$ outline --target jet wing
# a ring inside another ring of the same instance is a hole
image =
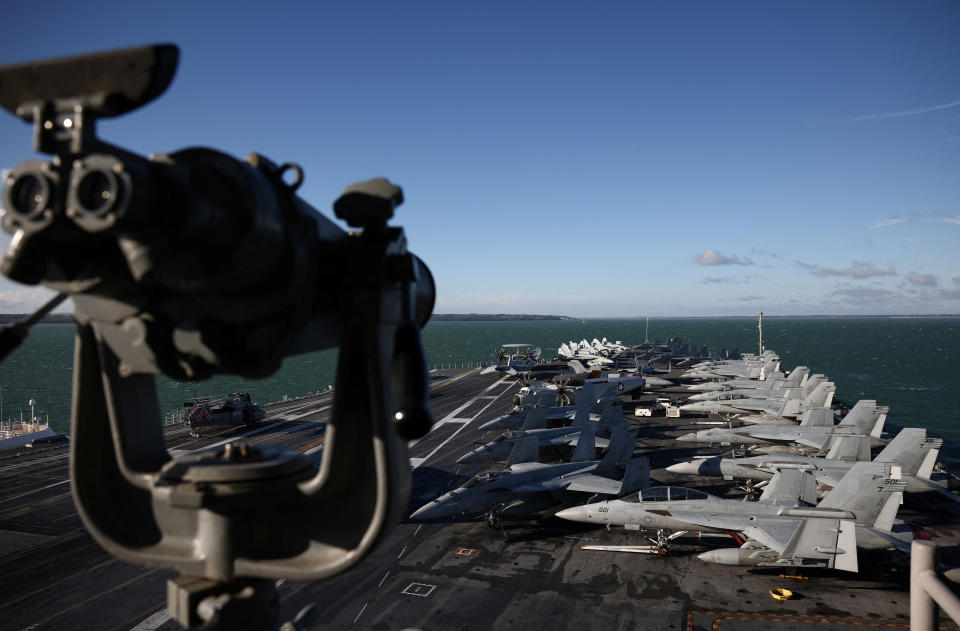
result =
[[[509,491],[524,492],[531,492],[565,490],[592,493],[601,493],[611,495],[618,495],[622,482],[587,473],[585,474],[567,477],[562,477],[525,484],[518,487],[511,487]]]
[[[580,433],[568,435],[563,437],[559,442],[570,446],[576,446],[580,437]],[[603,438],[595,438],[595,448],[600,449],[609,447],[609,439]]]
[[[822,449],[825,444],[828,435],[824,432],[797,431],[797,428],[790,428],[789,432],[783,431],[783,425],[775,425],[770,428],[763,428],[762,425],[752,425],[745,429],[742,433],[753,438],[758,438],[764,440],[775,441],[794,442],[815,448]]]
[[[816,505],[816,480],[810,473],[796,469],[779,469],[761,495],[759,501],[779,506],[796,506],[800,504]]]
[[[779,553],[783,552],[797,528],[799,523],[797,519],[770,517],[766,518],[747,515],[709,515],[693,512],[670,511],[670,517],[688,523],[719,530],[729,530],[743,533],[747,537],[757,541]],[[749,510],[749,505],[744,505],[744,511]]]
[[[566,489],[570,491],[575,491],[615,495],[619,494],[622,482],[591,474],[584,474],[573,479]]]
[[[856,537],[856,527],[853,521],[822,518],[808,518],[802,520],[780,557],[787,558],[826,559],[829,567],[854,572],[858,572],[858,563]]]

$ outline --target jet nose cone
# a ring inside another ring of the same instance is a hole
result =
[[[711,563],[722,563],[720,556],[720,550],[710,550],[697,555],[697,557],[699,560]]]
[[[437,518],[445,516],[449,513],[447,506],[438,499],[429,502],[410,515],[410,518],[415,519],[422,519],[424,520]]]
[[[473,462],[477,459],[478,455],[478,451],[475,450],[467,453],[462,456],[457,460],[457,464],[465,464]]]
[[[676,438],[677,441],[684,442],[700,442],[696,433],[689,433],[680,436]]]
[[[410,515],[410,518],[417,519],[427,519],[433,505],[433,502],[426,504],[415,511]]]
[[[587,506],[577,506],[562,510],[556,513],[557,517],[571,521],[589,523],[593,521]]]
[[[696,462],[682,462],[666,467],[666,471],[673,473],[680,474],[696,475],[699,474],[700,467],[700,463]]]

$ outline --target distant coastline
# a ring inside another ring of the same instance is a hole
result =
[[[38,322],[40,323],[75,323],[73,313],[67,314],[62,313],[60,314],[49,314]],[[0,313],[0,325],[3,325],[24,320],[29,317],[29,314],[8,314]]]
[[[575,317],[560,315],[520,314],[490,314],[471,313],[467,314],[433,314],[430,321],[539,321],[614,320],[645,320],[647,316],[609,317]],[[872,315],[829,315],[825,314],[813,315],[763,315],[768,319],[812,319],[889,318],[918,319],[941,318],[960,318],[960,314],[928,314],[910,315],[894,314]],[[747,315],[699,316],[649,316],[650,320],[689,320],[756,319],[756,313]],[[73,314],[61,313],[47,315],[38,323],[76,323]],[[0,313],[0,326],[26,319],[29,314],[8,314]]]
[[[469,314],[434,314],[430,317],[432,321],[547,321],[574,320],[568,316],[554,315],[514,314],[483,314],[471,313]]]

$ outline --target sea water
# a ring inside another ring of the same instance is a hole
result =
[[[851,405],[859,399],[874,399],[890,408],[888,422],[902,427],[919,426],[946,440],[940,459],[960,464],[960,366],[960,318],[871,317],[867,318],[803,318],[779,317],[764,319],[764,345],[780,354],[784,370],[805,364],[812,372],[825,374],[837,384],[836,396]],[[545,358],[554,357],[560,343],[604,337],[631,345],[677,337],[697,348],[706,345],[714,355],[724,348],[756,353],[758,347],[756,318],[649,319],[649,326],[644,319],[610,319],[491,322],[431,322],[424,328],[423,337],[428,364],[442,367],[492,361],[495,349],[503,343],[529,343],[541,346]],[[68,431],[75,326],[71,324],[43,324],[35,326],[26,342],[0,365],[0,394],[3,419],[30,415],[29,400],[36,400],[35,414],[47,418],[56,431]],[[231,392],[250,392],[256,402],[267,402],[314,393],[334,384],[337,353],[336,349],[285,358],[282,369],[267,379],[251,381],[231,376],[218,376],[202,382],[179,382],[161,376],[156,380],[163,414],[177,411],[194,396],[220,397]]]

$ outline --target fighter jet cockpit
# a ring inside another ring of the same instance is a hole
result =
[[[681,487],[656,486],[640,491],[621,498],[622,501],[635,503],[644,502],[691,500],[704,500],[708,498],[708,494],[698,490]]]
[[[461,488],[468,488],[485,485],[490,483],[509,473],[509,471],[482,471],[474,476],[464,484]]]

